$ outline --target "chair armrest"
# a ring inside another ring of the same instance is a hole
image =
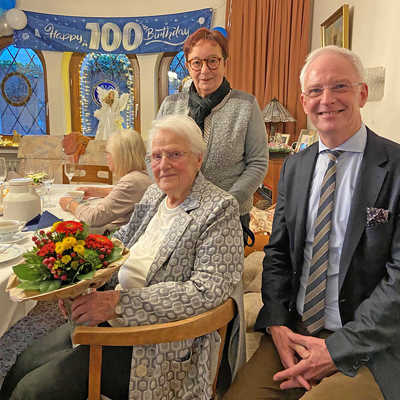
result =
[[[182,320],[172,322],[142,326],[128,327],[97,327],[77,326],[74,331],[72,337],[73,344],[120,346],[145,345],[169,342],[199,337],[211,332],[215,331],[227,325],[234,317],[236,310],[233,300],[230,297],[225,303],[213,309],[192,317]]]

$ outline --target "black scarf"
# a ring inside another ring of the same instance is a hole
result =
[[[204,121],[206,117],[210,114],[212,109],[222,101],[224,97],[228,94],[231,89],[229,82],[224,77],[223,81],[217,90],[209,95],[203,98],[198,94],[193,82],[192,83],[189,90],[189,100],[188,104],[189,108],[189,116],[194,119],[198,126],[204,131]]]

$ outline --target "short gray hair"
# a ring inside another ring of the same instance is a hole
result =
[[[311,52],[306,58],[305,63],[300,73],[300,78],[301,90],[304,91],[304,83],[305,75],[310,65],[315,59],[324,54],[328,53],[340,55],[347,59],[354,67],[361,81],[364,82],[365,80],[365,71],[359,56],[350,50],[337,46],[331,45],[325,47],[319,48]]]
[[[202,136],[202,132],[201,130],[193,119],[186,115],[177,114],[173,114],[161,118],[152,122],[152,128],[150,129],[148,143],[148,152],[152,153],[152,142],[156,134],[157,134],[162,130],[166,130],[171,131],[187,140],[190,144],[191,150],[194,154],[204,156],[207,148]]]

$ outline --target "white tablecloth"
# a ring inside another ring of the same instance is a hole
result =
[[[28,301],[20,303],[17,303],[10,300],[7,292],[5,291],[9,277],[12,272],[12,266],[16,265],[22,261],[23,257],[21,256],[7,262],[0,263],[0,337],[14,324],[20,319],[24,317],[37,303],[34,301]],[[73,215],[63,210],[58,204],[58,200],[69,191],[74,189],[80,185],[70,185],[56,184],[52,186],[50,198],[53,207],[46,207],[47,210],[59,218],[66,220],[70,220],[74,219]],[[32,247],[33,244],[31,239],[33,232],[24,233],[25,238],[16,244],[26,250]],[[103,187],[107,185],[99,185]]]

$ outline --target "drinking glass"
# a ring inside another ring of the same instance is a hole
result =
[[[5,158],[0,158],[0,204],[2,204],[3,198],[3,186],[7,176],[7,166]]]
[[[72,162],[68,162],[68,160],[65,164],[65,174],[68,178],[70,185],[72,180],[72,179],[76,172],[76,164]]]
[[[49,208],[53,206],[51,203],[50,190],[52,185],[54,181],[54,169],[50,164],[48,167],[44,169],[45,176],[44,177],[42,181],[43,185],[44,184],[45,192],[47,199],[47,203],[45,200],[45,207],[49,207]]]

